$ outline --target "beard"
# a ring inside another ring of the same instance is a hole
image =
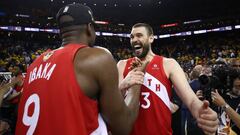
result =
[[[133,52],[135,56],[141,59],[141,58],[145,58],[148,53],[150,49],[150,45],[149,44],[135,43],[132,45]]]

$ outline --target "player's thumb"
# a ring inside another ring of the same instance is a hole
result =
[[[203,110],[208,108],[209,106],[209,102],[206,100],[204,100],[202,106],[202,108]]]
[[[145,72],[146,66],[148,65],[149,61],[145,61],[141,66],[139,69],[139,71]]]

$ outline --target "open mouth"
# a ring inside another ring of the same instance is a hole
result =
[[[140,45],[136,45],[134,46],[135,50],[141,49],[143,47]]]
[[[143,50],[142,45],[141,45],[137,44],[139,45],[134,45],[135,54],[140,55],[141,54]]]

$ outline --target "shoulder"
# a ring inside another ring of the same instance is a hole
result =
[[[178,63],[175,59],[171,58],[169,58],[163,57],[163,64],[169,65],[173,66],[171,65],[178,65]]]
[[[94,48],[102,49],[103,50],[108,53],[112,55],[112,54],[107,48],[99,46],[95,46]]]
[[[163,57],[163,67],[166,74],[169,79],[169,77],[170,75],[177,70],[179,70],[181,68],[177,61],[175,59],[171,58],[169,58]]]
[[[125,67],[127,63],[128,59],[126,59],[118,61],[117,66],[118,68],[123,67]]]
[[[87,48],[80,49],[77,53],[74,60],[75,65],[80,66],[85,66],[83,67],[96,70],[105,69],[103,68],[108,68],[109,66],[116,65],[116,62],[111,54],[105,50],[100,48],[91,48],[87,47]]]
[[[84,57],[81,59],[86,60],[99,60],[99,62],[103,62],[105,60],[113,59],[112,55],[110,54],[112,53],[110,53],[104,49],[100,48],[92,48],[88,47],[86,48],[81,49],[77,52],[76,57],[76,58],[79,57]]]

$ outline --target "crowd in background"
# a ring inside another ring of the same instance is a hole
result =
[[[180,64],[183,68],[186,73],[190,82],[199,77],[200,73],[197,77],[193,78],[191,76],[193,69],[196,65],[209,65],[210,62],[212,66],[219,61],[225,63],[226,65],[230,65],[231,61],[235,60],[240,61],[240,39],[236,33],[227,33],[229,34],[217,35],[212,35],[193,37],[175,38],[170,40],[168,39],[156,39],[152,46],[154,53],[167,57],[171,57],[176,59]],[[45,41],[41,42],[32,40],[17,40],[9,38],[5,39],[1,38],[0,41],[0,72],[9,72],[14,73],[17,71],[21,71],[18,73],[24,73],[29,65],[39,56],[45,51],[49,49],[55,49],[61,46],[61,41],[53,41],[49,42]],[[135,56],[133,55],[130,43],[129,38],[115,37],[104,37],[100,36],[102,37],[97,37],[95,45],[104,47],[109,49],[116,61],[129,58]],[[1,116],[0,127],[3,125],[6,126],[2,129],[8,129],[10,135],[14,130],[9,130],[10,128],[14,128],[14,119],[8,119],[11,118],[16,118],[12,116],[17,111],[13,108],[11,113],[9,113],[9,105],[4,102],[2,105],[6,107],[0,109]],[[186,129],[186,121],[192,118],[180,115],[176,118],[175,116],[174,119],[182,119],[180,125],[182,128],[180,129]],[[184,113],[184,105],[178,104],[180,112]],[[178,131],[175,128],[173,134],[178,133],[184,134],[185,131]],[[6,113],[11,114],[10,116],[5,116]],[[192,121],[188,122],[191,123]]]
[[[221,37],[217,36],[203,37],[182,38],[178,39],[171,39],[169,43],[169,39],[159,39],[155,40],[152,46],[154,53],[168,57],[175,58],[185,70],[185,71],[191,69],[194,65],[201,64],[205,64],[210,61],[214,63],[216,61],[222,59],[227,62],[232,58],[240,58],[240,38],[230,33],[227,37],[225,35]],[[11,73],[11,68],[15,65],[19,65],[25,72],[28,65],[42,53],[48,49],[54,49],[60,47],[61,45],[60,41],[56,41],[46,42],[18,40],[4,39],[0,39],[0,72],[5,72],[10,71]],[[115,37],[97,37],[95,45],[104,47],[110,50],[117,61],[121,59],[126,59],[133,56],[132,50],[130,44],[129,38]]]

